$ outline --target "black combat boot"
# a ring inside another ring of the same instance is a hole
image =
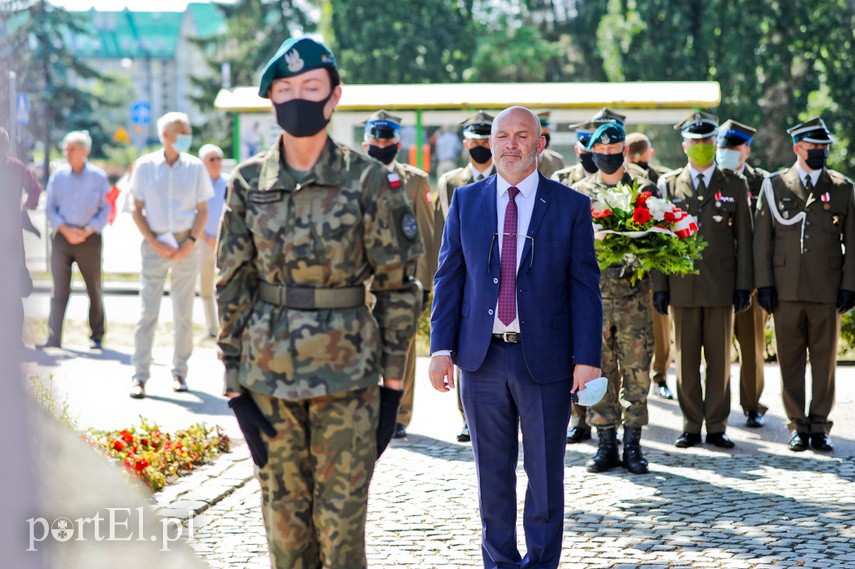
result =
[[[598,450],[594,456],[586,462],[586,468],[588,472],[597,473],[604,472],[621,465],[621,460],[618,452],[616,428],[597,428],[598,440]]]
[[[648,461],[643,457],[640,445],[641,431],[641,427],[632,427],[624,426],[624,442],[622,466],[634,474],[644,474],[648,472]]]

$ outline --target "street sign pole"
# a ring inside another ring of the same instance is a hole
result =
[[[13,71],[8,72],[9,86],[9,112],[8,131],[10,142],[9,156],[13,157],[17,157],[17,119],[16,121],[17,112],[16,73]]]

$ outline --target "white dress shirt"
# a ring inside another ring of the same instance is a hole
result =
[[[806,178],[809,177],[813,187],[816,187],[820,176],[823,170],[814,170],[809,173],[801,167],[797,160],[795,165],[797,170],[799,174],[799,177],[805,187],[807,188]]]
[[[517,219],[518,226],[517,231],[516,268],[519,273],[519,267],[534,206],[536,192],[539,180],[538,170],[535,171],[515,186],[520,190],[515,199],[518,214]],[[505,212],[509,202],[509,195],[508,188],[512,185],[501,176],[497,174],[497,212],[498,250],[501,254],[504,237],[503,233]],[[519,319],[519,312],[517,307],[517,317],[507,326],[498,319],[498,301],[494,311],[493,333],[512,332],[520,332]]]
[[[710,186],[712,176],[715,169],[715,161],[713,164],[703,171],[699,171],[694,168],[690,163],[688,167],[691,175],[694,189],[697,190],[698,182],[698,175],[701,174],[703,175],[703,180],[706,188],[709,188]]]
[[[187,153],[180,153],[179,158],[170,166],[166,161],[163,149],[140,157],[135,164],[130,181],[130,190],[132,197],[145,203],[145,218],[151,230],[157,235],[165,233],[180,233],[191,229],[194,223],[197,211],[197,204],[208,201],[214,194],[210,177],[201,160]]]
[[[489,167],[484,170],[483,172],[474,167],[471,162],[467,165],[472,175],[473,181],[477,181],[484,178],[491,176],[494,172],[494,164],[491,163]]]

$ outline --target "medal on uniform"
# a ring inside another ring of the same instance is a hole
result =
[[[721,206],[722,195],[720,191],[715,192],[716,208],[720,208]]]
[[[714,215],[713,218],[717,223],[720,223],[723,219],[724,218],[720,215]]]
[[[789,219],[789,212],[785,210],[782,213],[784,219]]]
[[[827,191],[826,193],[822,194],[820,198],[823,203],[823,208],[826,212],[830,210],[830,195]]]
[[[833,215],[832,218],[832,222],[835,226],[836,225],[839,223],[839,216],[837,215]]]

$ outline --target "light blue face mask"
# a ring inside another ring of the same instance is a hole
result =
[[[179,152],[188,152],[191,146],[192,142],[192,134],[179,134],[176,140],[173,145],[174,149]]]
[[[723,169],[735,170],[739,169],[741,153],[739,151],[725,148],[718,148],[716,154],[716,160],[719,167]]]
[[[599,377],[590,381],[586,384],[584,389],[577,392],[578,401],[578,405],[589,407],[598,403],[605,394],[608,386],[608,380],[604,377]]]

